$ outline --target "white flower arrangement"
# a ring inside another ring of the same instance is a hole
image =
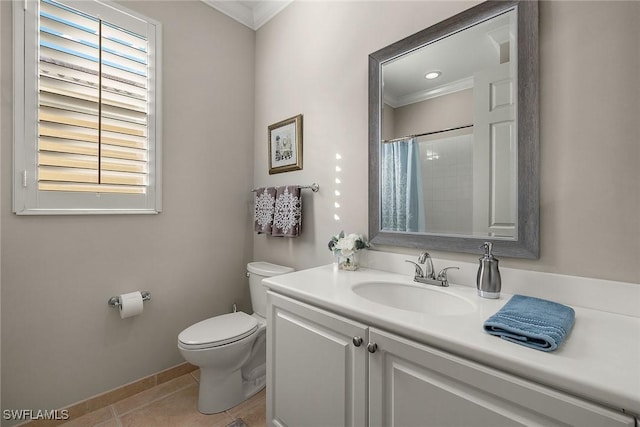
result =
[[[369,248],[369,244],[362,235],[353,233],[345,236],[344,230],[339,233],[339,234],[332,237],[328,244],[328,248],[337,256],[345,259],[340,259],[340,267],[344,269],[357,269],[357,262],[353,266],[354,261],[352,259],[353,255],[358,251],[364,249]]]

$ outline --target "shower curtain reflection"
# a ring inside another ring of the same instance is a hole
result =
[[[420,155],[418,145],[414,138],[408,138],[403,140],[381,144],[381,228],[386,231],[411,232],[425,231],[425,213],[422,185],[422,179]]]

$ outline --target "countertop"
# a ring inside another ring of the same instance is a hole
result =
[[[365,268],[354,271],[338,270],[333,264],[264,279],[263,284],[271,290],[344,316],[448,352],[609,407],[640,416],[640,318],[573,306],[576,316],[574,327],[562,345],[554,352],[545,352],[514,344],[490,335],[483,331],[483,321],[499,310],[512,296],[503,292],[500,299],[491,300],[478,297],[475,287],[452,284],[447,288],[432,287],[434,292],[452,293],[471,302],[475,308],[471,313],[458,315],[432,315],[393,308],[367,300],[353,292],[352,287],[359,283],[371,281],[385,281],[403,284],[415,284],[409,276]]]

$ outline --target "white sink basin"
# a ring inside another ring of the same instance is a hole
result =
[[[439,288],[428,285],[416,285],[391,282],[363,282],[352,286],[353,291],[359,296],[375,303],[398,309],[434,315],[461,315],[475,311],[474,303],[465,298]]]

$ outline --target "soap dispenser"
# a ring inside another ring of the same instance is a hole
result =
[[[501,289],[501,278],[498,266],[498,259],[495,258],[492,253],[492,248],[493,244],[490,242],[485,242],[482,247],[485,251],[483,257],[479,258],[479,267],[477,275],[477,283],[478,295],[481,297],[491,299],[495,299],[499,298]]]

